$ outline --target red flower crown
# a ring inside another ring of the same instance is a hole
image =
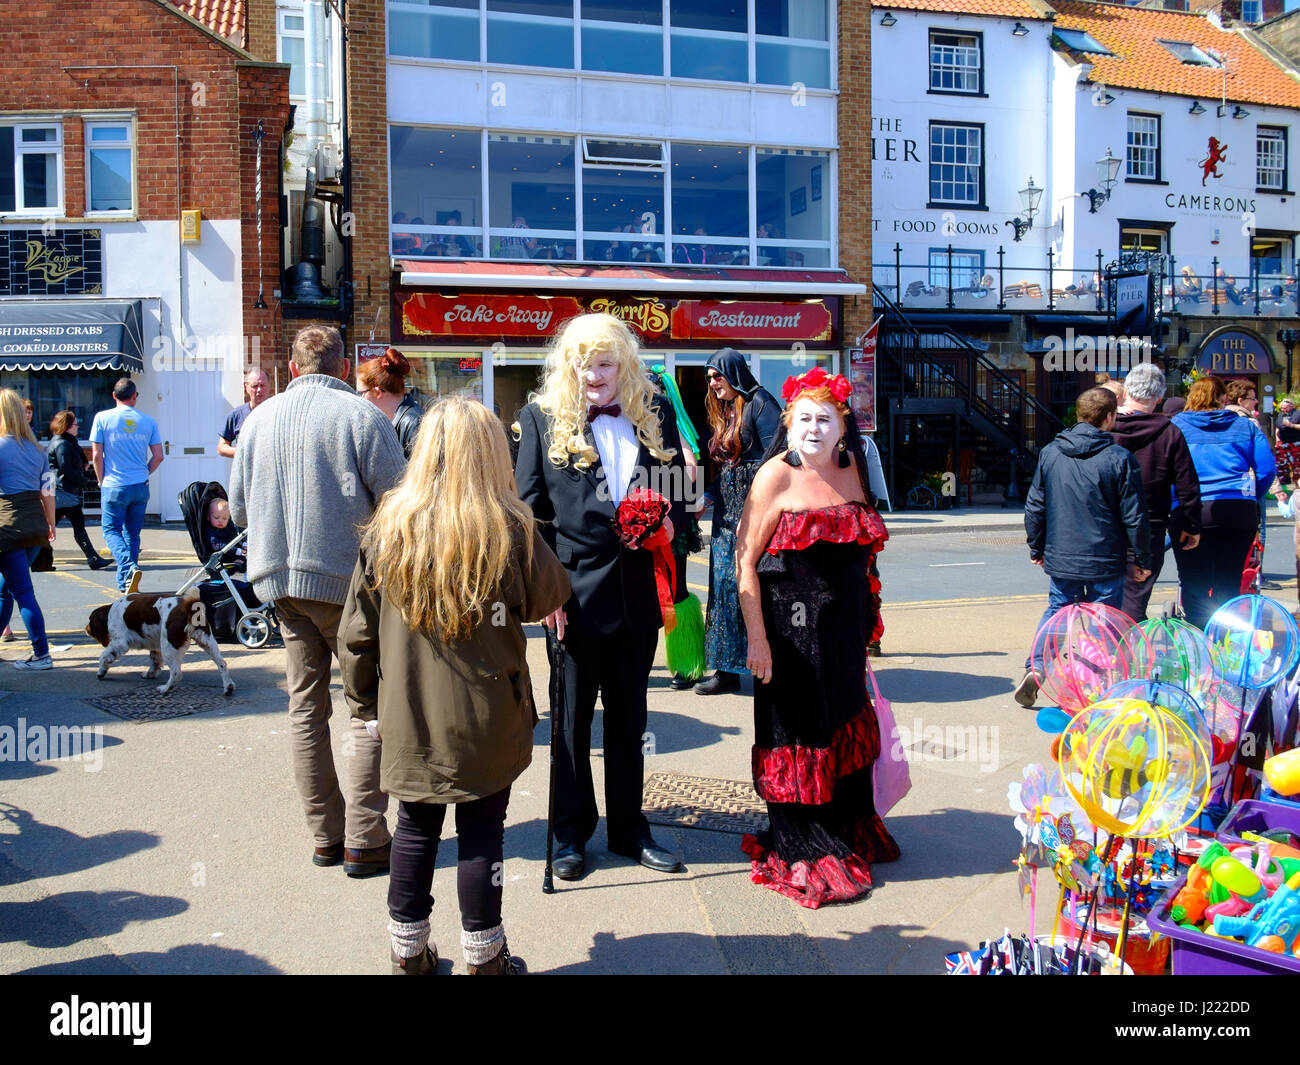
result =
[[[787,378],[782,390],[783,399],[788,404],[794,401],[801,393],[824,386],[828,387],[833,397],[840,403],[847,403],[852,391],[851,383],[842,375],[830,375],[821,367],[815,367],[804,374]]]

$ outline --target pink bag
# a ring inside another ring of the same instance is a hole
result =
[[[866,670],[872,691],[873,703],[879,726],[881,750],[873,768],[873,788],[875,813],[883,818],[910,790],[911,785],[909,764],[902,749],[897,728],[890,704],[881,694],[874,673],[868,660]]]

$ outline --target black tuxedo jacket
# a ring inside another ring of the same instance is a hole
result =
[[[662,618],[655,588],[652,553],[644,549],[629,550],[623,546],[612,527],[616,512],[599,459],[585,471],[574,466],[575,455],[565,467],[556,467],[546,455],[548,419],[532,402],[521,410],[518,421],[521,430],[515,473],[519,496],[531,507],[546,540],[568,572],[573,593],[565,607],[568,627],[608,634],[625,622],[636,631],[662,627]],[[661,493],[671,504],[670,516],[676,531],[685,528],[686,475],[675,418],[668,400],[656,395],[653,406],[659,419],[665,448],[677,451],[671,462],[660,462],[642,444],[631,487],[648,487]],[[585,429],[586,440],[596,448],[589,424]]]

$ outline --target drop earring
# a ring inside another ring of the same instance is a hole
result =
[[[838,451],[839,453],[837,463],[840,468],[846,468],[850,466],[851,461],[847,451],[845,440],[842,438],[838,445]]]
[[[801,457],[795,449],[791,447],[787,438],[787,451],[784,457],[784,461],[790,466],[796,468],[800,467],[802,463]]]

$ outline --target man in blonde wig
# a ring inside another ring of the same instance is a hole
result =
[[[670,501],[672,526],[684,527],[686,478],[682,455],[666,445],[677,438],[671,406],[652,387],[638,356],[638,342],[626,323],[607,314],[587,314],[567,322],[553,345],[539,393],[520,413],[516,476],[520,497],[531,506],[549,544],[569,574],[573,594],[564,606],[546,619],[552,667],[563,661],[566,703],[561,712],[557,744],[554,831],[559,848],[554,861],[555,876],[576,880],[585,870],[585,847],[599,822],[589,759],[591,726],[598,689],[603,706],[606,816],[609,850],[658,871],[679,872],[680,859],[655,845],[642,810],[647,683],[662,623],[650,551],[623,547],[612,526],[618,505],[633,487],[653,488]]]

